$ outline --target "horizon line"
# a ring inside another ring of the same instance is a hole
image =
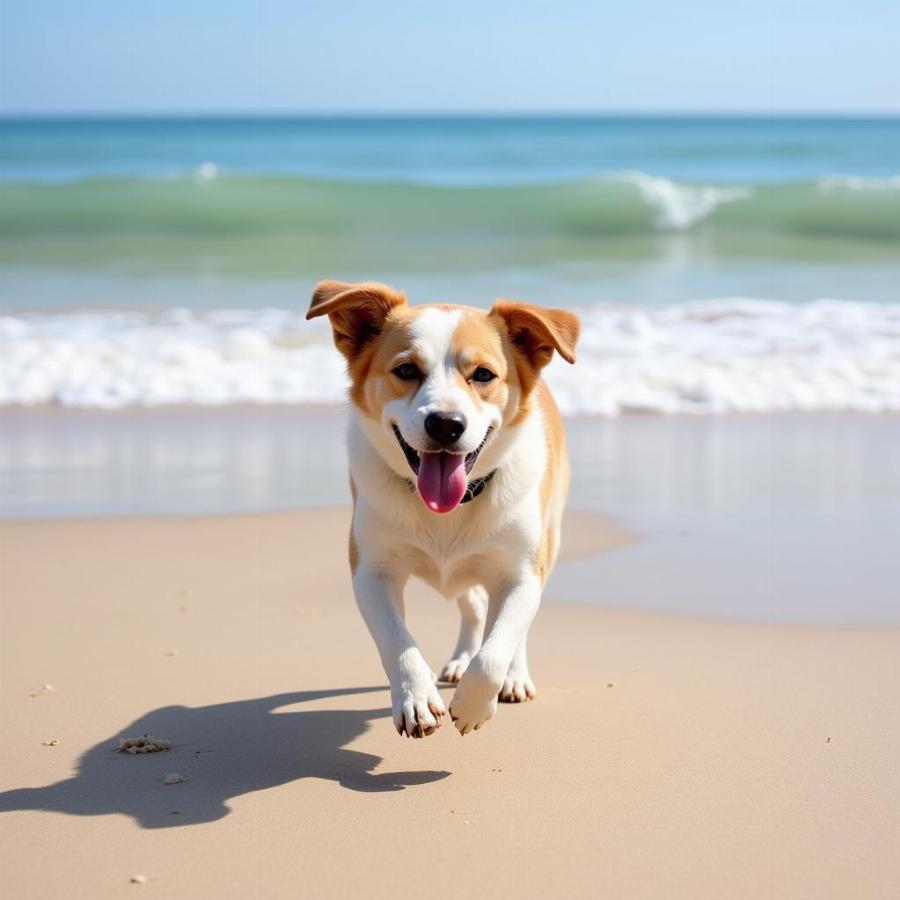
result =
[[[745,119],[824,118],[851,119],[900,119],[900,111],[798,110],[771,111],[753,110],[661,110],[645,109],[623,110],[577,110],[567,111],[535,110],[530,111],[484,110],[475,111],[459,110],[436,111],[432,110],[398,110],[354,111],[350,110],[306,111],[290,110],[252,111],[238,110],[216,111],[163,111],[159,110],[139,111],[42,111],[36,112],[0,111],[0,121],[98,120],[183,119],[263,119],[267,118],[320,119],[520,119],[658,118],[683,119],[696,118]]]

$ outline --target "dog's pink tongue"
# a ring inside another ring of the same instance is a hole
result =
[[[457,507],[462,499],[467,488],[467,479],[465,469],[465,454],[437,453],[421,453],[417,484],[419,493],[428,508],[437,513],[447,513]]]

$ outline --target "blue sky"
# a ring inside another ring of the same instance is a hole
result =
[[[606,2],[491,0],[436,3],[279,0],[144,0],[0,0],[0,113],[301,112],[547,111],[900,112],[900,3],[895,0],[820,0],[816,2],[712,0]]]

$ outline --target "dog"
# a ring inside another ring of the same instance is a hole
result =
[[[414,575],[459,605],[461,624],[456,646],[439,679],[457,685],[448,710],[461,736],[478,729],[495,714],[498,700],[515,703],[532,699],[537,691],[527,666],[526,637],[559,548],[561,519],[568,489],[569,467],[561,415],[540,374],[555,352],[573,364],[580,325],[574,313],[501,299],[488,311],[465,306],[437,304],[408,305],[404,294],[383,284],[322,281],[315,287],[306,319],[328,315],[335,345],[347,360],[352,411],[347,435],[353,508],[348,554],[356,601],[376,645],[391,686],[393,722],[399,734],[421,739],[440,728],[446,711],[434,675],[404,622],[404,585]]]

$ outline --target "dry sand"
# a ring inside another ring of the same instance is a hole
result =
[[[767,627],[608,611],[553,602],[543,605],[529,645],[540,697],[524,706],[504,706],[482,731],[462,739],[449,725],[424,742],[400,739],[391,726],[384,675],[352,600],[344,560],[347,513],[341,510],[199,519],[98,520],[0,525],[2,588],[2,896],[114,898],[141,892],[170,897],[467,895],[686,898],[900,897],[900,631]],[[418,590],[410,605],[414,629],[431,664],[438,669],[455,641],[455,610]],[[628,540],[608,523],[584,515],[569,522],[569,553],[608,550]],[[138,755],[119,753],[118,739],[147,733],[173,743],[169,751]],[[173,772],[185,782],[162,783]]]

